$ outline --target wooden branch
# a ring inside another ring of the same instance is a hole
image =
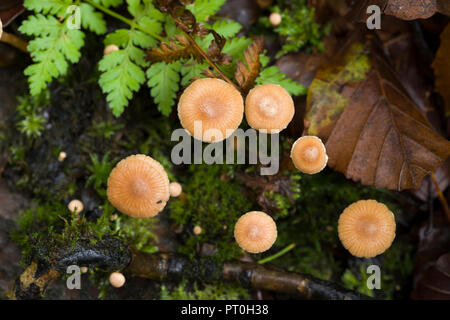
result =
[[[162,281],[200,280],[206,282],[221,280],[238,284],[245,287],[272,291],[294,295],[300,298],[311,299],[355,300],[371,298],[338,286],[334,283],[317,279],[313,277],[292,272],[288,272],[275,268],[254,263],[236,261],[228,262],[223,265],[219,266],[210,260],[200,260],[192,261],[183,255],[168,253],[162,253],[150,254],[132,250],[132,259],[130,264],[124,271],[144,278]]]

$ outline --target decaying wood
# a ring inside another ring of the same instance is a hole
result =
[[[206,283],[220,280],[241,285],[248,288],[266,290],[288,294],[305,299],[322,299],[351,300],[368,299],[368,297],[338,286],[332,282],[320,280],[310,276],[286,271],[266,265],[237,261],[232,261],[219,265],[210,259],[191,260],[183,255],[172,253],[145,253],[131,248],[130,252],[126,252],[127,259],[123,259],[122,269],[124,273],[158,281],[180,281],[184,280],[201,281]],[[48,285],[60,276],[63,264],[83,266],[87,264],[85,260],[78,261],[71,259],[70,262],[58,263],[50,268],[41,262],[33,262],[15,282],[9,295],[10,299],[37,299],[43,296]],[[105,262],[98,258],[93,265],[91,260],[90,267],[97,266],[105,266]],[[77,253],[72,256],[88,256],[85,254]],[[116,264],[113,269],[118,270]],[[106,268],[111,272],[111,268]]]
[[[234,261],[228,262],[223,265],[219,266],[215,264],[210,260],[200,260],[192,261],[183,255],[168,253],[162,253],[150,254],[137,251],[132,251],[132,259],[130,265],[126,268],[125,272],[149,279],[164,281],[175,281],[184,279],[195,280],[201,280],[205,282],[209,282],[219,280],[235,283],[249,288],[266,290],[293,295],[299,298],[310,299],[324,299],[351,300],[368,299],[368,297],[338,286],[332,282],[320,280],[313,277],[292,272],[288,272],[268,266],[248,262]]]

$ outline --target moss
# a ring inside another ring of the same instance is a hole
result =
[[[235,223],[240,216],[252,208],[252,204],[243,193],[239,184],[233,180],[227,181],[232,178],[227,174],[231,168],[227,165],[191,165],[186,176],[182,182],[183,186],[184,196],[169,203],[170,216],[177,225],[185,226],[182,234],[183,242],[178,251],[192,257],[196,256],[197,246],[208,243],[213,244],[218,251],[215,257],[219,262],[234,258],[241,252],[234,240],[233,231]],[[192,231],[198,224],[204,231],[199,235],[194,235]]]
[[[250,297],[249,293],[246,289],[239,286],[221,283],[211,284],[200,286],[195,282],[190,289],[184,282],[169,290],[164,284],[161,288],[161,294],[160,299],[163,300],[230,300],[249,299]]]
[[[321,279],[330,280],[335,280],[339,279],[344,267],[338,257],[339,251],[343,250],[337,235],[337,223],[340,213],[350,204],[361,199],[375,199],[384,203],[395,213],[400,212],[392,195],[389,191],[367,187],[352,183],[339,174],[326,170],[313,176],[309,175],[302,175],[299,182],[300,188],[300,196],[296,202],[296,210],[287,217],[278,219],[278,238],[273,249],[265,255],[269,255],[271,252],[280,250],[291,243],[295,243],[296,247],[291,251],[275,261],[276,264],[289,270],[304,273],[310,274]]]

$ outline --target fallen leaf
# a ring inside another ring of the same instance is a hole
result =
[[[369,5],[378,5],[384,14],[392,15],[400,19],[407,20],[426,19],[432,16],[437,12],[448,15],[450,14],[450,5],[447,0],[368,0],[349,0],[352,9],[348,15],[348,17],[355,21],[364,22],[369,16],[366,11]]]
[[[450,252],[445,254],[444,254],[437,260],[435,264],[429,267],[424,273],[417,283],[415,288],[411,295],[413,299],[442,300],[450,300]]]
[[[440,47],[436,54],[435,60],[433,62],[432,67],[434,71],[435,77],[435,81],[436,91],[440,93],[444,100],[445,104],[445,108],[446,116],[450,116],[450,54],[450,22],[441,35],[441,42]]]
[[[450,143],[435,132],[419,110],[404,88],[374,40],[352,41],[335,58],[320,69],[310,87],[307,98],[307,111],[305,119],[309,124],[308,134],[317,135],[325,140],[329,159],[329,166],[342,173],[348,178],[366,185],[372,185],[376,187],[401,190],[419,187],[424,176],[433,171],[447,159],[450,154]]]

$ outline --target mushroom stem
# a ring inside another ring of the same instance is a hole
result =
[[[440,201],[446,214],[449,224],[450,222],[450,210],[447,201],[442,192],[437,181],[435,174],[432,171],[431,176],[432,180],[436,191],[438,195]]]
[[[10,33],[4,32],[3,32],[0,39],[1,42],[7,43],[12,46],[28,54],[29,52],[27,49],[28,43],[22,39]]]

